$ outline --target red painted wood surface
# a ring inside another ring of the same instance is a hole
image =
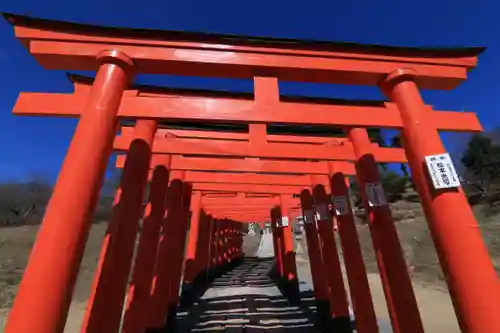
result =
[[[332,46],[322,49],[295,47],[289,42],[285,48],[272,44],[255,46],[232,41],[227,39],[210,42],[194,37],[182,40],[170,40],[164,37],[157,37],[153,34],[147,38],[134,38],[123,32],[119,35],[103,34],[105,29],[82,24],[69,27],[47,20],[34,22],[11,15],[8,18],[15,27],[15,34],[29,48],[30,52],[44,68],[67,70],[95,70],[97,66],[95,55],[103,50],[118,49],[134,59],[140,71],[144,73],[213,76],[219,76],[239,78],[252,78],[254,73],[263,71],[268,75],[291,81],[305,81],[347,84],[367,84],[376,85],[382,76],[386,75],[399,68],[414,68],[419,74],[419,84],[425,88],[451,89],[467,78],[467,71],[476,66],[477,54],[457,56],[445,55],[430,51],[426,52],[408,49],[404,52],[391,52],[391,48],[386,48],[386,52],[371,52],[367,50]]]
[[[253,158],[237,158],[223,159],[215,157],[186,157],[179,155],[173,155],[171,158],[171,170],[178,170],[232,172],[239,172],[297,174],[328,174],[328,164],[324,162],[296,161],[288,160],[268,160]],[[334,161],[335,169],[347,175],[355,175],[355,170],[353,163],[346,161]],[[158,154],[154,154],[151,163],[152,169],[158,165],[164,165],[170,155]],[[122,168],[125,161],[125,155],[122,154],[117,156],[116,163],[116,168]]]
[[[318,160],[354,160],[354,156],[352,145],[324,145],[293,143],[268,143],[261,145],[255,143],[226,140],[182,139],[171,139],[155,140],[153,148],[154,153],[168,154],[231,157],[237,157],[242,158],[247,157],[256,158],[279,159]],[[406,160],[403,149],[397,148],[373,147],[373,144],[370,149],[379,162],[394,163],[399,163]],[[121,151],[127,150],[132,140],[130,136],[120,136],[116,137],[114,144],[115,149]]]
[[[207,122],[234,122],[245,123],[249,122],[295,124],[310,125],[329,125],[392,128],[402,128],[402,122],[400,113],[394,104],[386,103],[385,107],[369,106],[355,106],[302,103],[280,102],[266,107],[256,106],[253,100],[244,100],[173,95],[167,95],[156,98],[135,97],[124,95],[119,111],[121,117],[167,118],[174,120],[195,120]],[[86,94],[32,93],[22,92],[19,96],[13,109],[13,113],[18,115],[59,116],[79,117],[87,99]],[[429,115],[439,130],[454,131],[483,131],[476,114],[468,112],[435,111]]]

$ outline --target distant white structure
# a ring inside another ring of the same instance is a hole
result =
[[[255,224],[253,223],[249,223],[248,226],[248,235],[252,236],[256,236],[255,228]]]
[[[296,219],[296,221],[294,227],[294,232],[298,233],[302,233],[304,230],[304,217],[302,216],[298,216]]]
[[[258,250],[256,256],[259,258],[270,258],[274,257],[273,234],[265,231],[261,238]]]

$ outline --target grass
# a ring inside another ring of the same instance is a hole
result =
[[[393,213],[396,221],[396,227],[405,256],[408,269],[413,279],[426,284],[431,284],[438,288],[445,287],[443,272],[436,253],[434,245],[425,217],[418,213],[415,218],[408,218],[397,221],[398,211],[393,209]],[[475,206],[473,210],[494,265],[499,273],[500,269],[500,215],[496,214],[493,215],[485,214],[486,210],[484,206]],[[374,273],[378,272],[375,256],[368,227],[367,225],[358,225],[358,232],[367,270]]]
[[[404,250],[407,263],[413,279],[438,287],[444,287],[443,275],[425,219],[417,213],[415,218],[409,218],[394,208],[394,216],[404,218],[395,223]],[[6,308],[10,307],[23,271],[27,263],[28,257],[38,230],[38,226],[22,226],[18,227],[2,228],[0,235],[0,308]],[[83,301],[87,299],[90,289],[101,246],[101,242],[106,229],[106,223],[99,223],[92,226],[74,294],[74,300]],[[486,215],[484,207],[475,207],[474,211],[479,222],[481,230],[497,270],[500,271],[500,220],[497,215]],[[366,265],[368,272],[378,272],[369,231],[366,225],[359,225],[358,232]]]

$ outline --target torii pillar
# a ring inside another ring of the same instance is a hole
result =
[[[313,183],[313,197],[317,221],[318,234],[321,241],[321,250],[325,272],[330,288],[330,301],[332,320],[332,329],[342,333],[348,333],[352,332],[347,296],[342,275],[341,265],[335,240],[332,219],[328,209],[329,203],[328,196],[321,180],[324,176],[315,175],[312,177]]]
[[[270,212],[270,220],[273,239],[275,270],[276,276],[278,281],[281,281],[284,275],[283,258],[283,253],[282,238],[280,234],[281,230],[279,229],[279,225],[281,216],[278,207],[273,207]]]
[[[177,239],[171,239],[171,241],[175,241],[177,251],[171,268],[172,270],[172,279],[170,282],[170,293],[169,291],[170,306],[168,324],[174,320],[176,313],[176,311],[180,296],[179,294],[183,271],[183,265],[185,256],[186,242],[189,220],[192,196],[192,185],[186,182],[183,182],[182,195],[182,200],[180,220],[176,221],[179,225]],[[184,173],[182,170],[179,174],[179,180],[184,180]]]
[[[283,261],[284,275],[286,291],[291,298],[295,299],[299,297],[299,284],[298,279],[294,246],[294,236],[292,232],[291,219],[291,212],[287,204],[285,195],[280,195],[279,200],[280,198],[281,215],[286,218],[287,225],[282,224],[280,225],[283,243]]]
[[[330,177],[332,199],[335,215],[337,222],[346,272],[356,324],[356,329],[358,333],[378,333],[379,331],[365,266],[356,227],[352,208],[350,202],[348,187],[348,179],[341,173],[335,172],[330,162],[330,167],[331,179]]]
[[[395,333],[413,332],[418,333],[424,333],[419,310],[397,231],[381,184],[377,164],[371,152],[371,143],[365,128],[352,128],[348,130],[349,136],[353,144],[356,157],[357,178],[367,217],[374,247],[378,266],[391,321],[392,327]]]
[[[109,157],[112,151],[116,128],[118,121],[117,113],[124,91],[132,77],[134,67],[133,60],[119,51],[111,50],[99,53],[96,58],[99,68],[84,111],[81,116],[60,172],[34,245],[5,328],[6,333],[30,332],[45,333],[62,333],[70,305],[78,271],[85,247],[93,213],[104,176]]]
[[[211,245],[210,247],[211,236],[212,216],[206,214],[202,209],[200,219],[200,234],[198,240],[196,259],[196,265],[198,273],[197,277],[197,281],[202,283],[206,280],[209,268],[209,262],[210,255]]]
[[[190,225],[187,244],[186,255],[184,261],[184,269],[183,284],[182,288],[183,292],[183,299],[185,296],[188,300],[194,291],[195,282],[199,272],[197,264],[197,259],[199,240],[204,236],[200,235],[202,229],[201,224],[206,221],[201,221],[202,213],[201,201],[202,201],[202,191],[194,191],[191,201],[191,214]]]
[[[132,277],[127,298],[127,307],[124,315],[123,324],[123,333],[142,333],[146,327],[148,311],[156,262],[157,262],[158,246],[160,239],[160,234],[166,209],[165,204],[169,178],[169,170],[163,165],[158,165],[153,172],[149,194],[148,203],[145,210],[145,216],[142,225]]]
[[[498,313],[500,306],[500,286],[498,278],[476,220],[461,188],[454,188],[435,190],[431,184],[429,173],[424,167],[425,157],[446,153],[437,129],[428,116],[432,110],[425,106],[416,83],[419,74],[409,69],[401,69],[393,72],[381,84],[384,91],[397,106],[400,112],[403,125],[403,143],[411,170],[412,177],[416,185],[436,248],[448,285],[460,326],[462,331],[470,333],[487,333],[500,332],[500,317]]]
[[[81,330],[82,333],[96,333],[104,331],[117,331],[120,326],[129,277],[140,218],[142,211],[143,198],[147,182],[151,155],[151,149],[157,127],[156,120],[137,120],[134,132],[134,140],[131,144],[122,174],[120,187],[117,191],[110,221],[104,239],[98,264],[96,271]]]
[[[318,233],[315,218],[313,198],[309,190],[303,190],[300,195],[300,199],[304,218],[304,226],[306,237],[307,246],[316,305],[317,313],[322,332],[330,332],[331,313],[330,304],[330,292],[325,273],[324,265],[320,245],[318,239]]]
[[[210,216],[209,220],[208,233],[209,231],[208,240],[208,250],[206,259],[205,263],[206,271],[205,277],[207,281],[211,281],[214,275],[215,260],[216,252],[216,246],[215,248],[216,238],[215,232],[216,228],[216,219],[212,216]]]
[[[174,311],[178,296],[173,289],[174,286],[180,284],[180,278],[182,270],[182,261],[184,257],[184,249],[187,224],[187,214],[184,212],[186,203],[186,192],[184,180],[184,171],[171,171],[171,178],[167,196],[167,210],[162,230],[162,237],[158,249],[155,272],[155,282],[152,289],[148,314],[148,332],[160,331],[165,328]]]

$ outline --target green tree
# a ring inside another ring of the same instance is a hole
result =
[[[500,146],[493,144],[492,139],[476,133],[470,140],[466,149],[461,158],[462,163],[466,169],[466,177],[480,184],[487,194],[489,193],[492,185],[500,179]]]
[[[380,129],[372,128],[368,128],[367,131],[368,135],[370,139],[373,143],[377,143],[380,147],[387,147],[386,141],[382,132]],[[387,172],[388,170],[388,164],[386,163],[378,163],[380,172]]]
[[[401,134],[398,134],[396,135],[390,139],[390,143],[389,146],[392,148],[402,148]],[[409,175],[407,166],[405,163],[401,163],[400,165],[400,169],[406,179],[407,177],[408,179]]]
[[[389,170],[390,171],[380,172],[380,181],[383,187],[386,194],[388,201],[393,202],[402,199],[403,194],[405,191],[406,184],[410,181],[407,177],[401,175],[396,172]],[[362,207],[362,201],[359,187],[357,181],[351,181],[350,185],[350,189],[352,201],[355,207]]]
[[[393,171],[388,171],[380,174],[380,180],[386,193],[388,200],[392,202],[402,199],[402,196],[405,190],[405,187],[408,181],[408,178],[397,173]]]

